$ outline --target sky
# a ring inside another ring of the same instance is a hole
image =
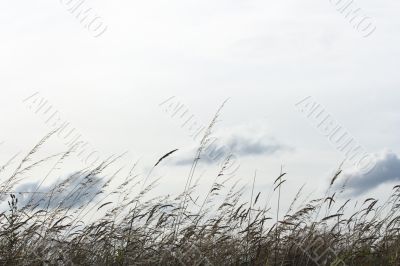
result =
[[[44,98],[63,122],[68,122],[101,158],[128,152],[121,160],[121,165],[129,165],[140,159],[139,172],[145,175],[161,156],[174,149],[180,149],[161,164],[155,171],[163,180],[158,192],[171,193],[182,190],[199,141],[190,136],[192,132],[181,118],[171,115],[171,105],[163,103],[172,97],[174,104],[181,104],[198,126],[208,126],[221,104],[228,99],[213,130],[217,140],[216,149],[236,155],[241,169],[235,174],[245,184],[251,183],[256,172],[256,188],[267,196],[282,168],[287,173],[286,200],[290,201],[301,185],[306,184],[306,190],[317,195],[323,192],[337,169],[347,157],[321,131],[317,124],[295,105],[310,96],[339,125],[369,154],[374,156],[374,169],[366,174],[346,162],[342,182],[348,177],[348,194],[354,197],[381,196],[400,181],[400,143],[398,139],[400,127],[400,78],[398,74],[400,54],[398,2],[393,0],[373,1],[258,1],[235,0],[231,1],[174,1],[103,1],[53,0],[27,1],[5,1],[0,12],[0,83],[2,93],[0,99],[0,161],[2,165],[14,154],[26,151],[53,129],[41,111],[35,114],[37,102]],[[218,164],[204,157],[198,173],[208,185],[218,171]],[[47,148],[47,152],[66,149],[65,141],[56,137]],[[80,160],[70,162],[71,172],[86,165]],[[36,178],[32,177],[27,184],[36,183]],[[86,9],[89,18],[83,19]]]

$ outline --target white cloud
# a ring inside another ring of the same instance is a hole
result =
[[[281,151],[290,150],[291,148],[281,143],[268,135],[262,127],[252,126],[241,126],[222,131],[217,132],[211,136],[208,144],[205,148],[202,157],[201,155],[202,162],[209,164],[215,163],[232,154],[239,158],[241,157],[268,156],[273,155]],[[187,165],[192,163],[198,147],[197,146],[193,146],[183,151],[182,155],[175,160],[173,164],[182,165]]]
[[[357,171],[357,170],[345,172],[342,177],[340,177],[341,182],[338,182],[335,186],[336,188],[341,187],[345,184],[346,194],[349,194],[355,196],[359,195],[374,189],[383,184],[395,184],[396,182],[400,182],[400,159],[396,153],[389,151],[385,151],[376,156],[375,167],[369,173],[365,174],[361,171]]]
[[[80,172],[76,172],[67,176],[66,178],[51,184],[43,185],[39,186],[41,182],[24,183],[16,187],[15,191],[22,206],[29,203],[33,205],[38,205],[38,207],[43,208],[49,207],[50,208],[63,207],[70,208],[79,207],[85,204],[89,204],[100,190],[104,182],[99,176],[91,176]],[[34,192],[40,192],[38,193],[32,193]],[[51,195],[51,201],[49,201]]]

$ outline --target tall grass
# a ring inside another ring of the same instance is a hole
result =
[[[244,195],[244,187],[238,187],[238,183],[224,175],[231,156],[226,158],[207,193],[199,200],[193,199],[197,186],[192,184],[193,172],[202,151],[197,154],[182,194],[174,196],[164,195],[151,198],[147,197],[158,181],[135,174],[136,165],[124,176],[119,168],[104,180],[98,178],[117,161],[119,157],[111,157],[99,164],[59,179],[44,193],[40,188],[54,169],[59,168],[64,160],[73,154],[74,150],[41,159],[34,160],[35,154],[52,134],[49,134],[32,149],[0,184],[1,202],[8,201],[8,206],[0,215],[0,265],[344,265],[400,265],[400,216],[400,186],[395,186],[392,193],[384,203],[370,197],[352,209],[350,200],[341,205],[336,204],[338,195],[331,191],[334,183],[340,175],[340,171],[333,177],[326,195],[322,198],[305,201],[297,210],[293,209],[302,193],[300,189],[286,213],[281,210],[280,201],[285,173],[281,172],[275,181],[274,193],[278,193],[278,208],[275,216],[259,201],[260,191],[255,191],[256,173],[254,177],[250,199]],[[48,163],[53,158],[56,162],[44,176],[39,184],[23,201],[18,200],[23,195],[10,192],[36,167]],[[99,187],[98,191],[91,191],[92,186]],[[6,164],[2,169],[11,168],[11,164]]]

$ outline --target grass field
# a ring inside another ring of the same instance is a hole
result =
[[[8,206],[0,215],[0,265],[400,265],[399,216],[400,186],[395,186],[392,193],[384,203],[369,197],[355,208],[350,199],[340,206],[335,201],[340,191],[335,193],[332,187],[340,176],[340,171],[333,177],[325,196],[298,204],[302,189],[298,192],[288,210],[280,210],[281,194],[284,190],[285,172],[275,178],[274,189],[278,200],[274,204],[278,213],[273,213],[259,201],[260,191],[251,190],[251,198],[243,196],[244,189],[235,183],[228,185],[228,178],[224,178],[230,155],[226,158],[213,184],[201,199],[194,200],[192,196],[197,188],[192,179],[207,140],[207,134],[203,139],[193,163],[191,173],[186,180],[185,190],[179,196],[162,195],[151,198],[146,197],[157,182],[144,182],[148,177],[135,174],[135,167],[126,175],[122,176],[118,171],[105,181],[97,178],[118,159],[110,159],[91,168],[84,169],[59,180],[47,189],[47,193],[40,196],[42,182],[30,194],[12,193],[15,186],[23,181],[24,177],[40,165],[44,164],[51,158],[57,157],[57,167],[61,166],[63,161],[74,153],[73,149],[61,154],[42,159],[33,158],[52,134],[48,134],[12,169],[10,177],[0,179],[1,202],[8,202]],[[156,166],[173,153],[168,153],[157,161]],[[0,171],[11,168],[11,164],[5,164]],[[111,189],[110,183],[119,183]],[[97,186],[98,191],[90,191]]]

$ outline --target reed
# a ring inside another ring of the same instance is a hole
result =
[[[124,175],[122,169],[115,170],[105,179],[99,179],[120,157],[110,158],[89,169],[81,169],[67,177],[58,179],[46,193],[40,194],[42,185],[74,150],[40,159],[34,159],[37,152],[51,135],[50,133],[32,149],[11,172],[10,178],[1,179],[0,190],[2,202],[8,202],[8,208],[0,213],[0,265],[344,265],[388,265],[400,265],[400,251],[400,185],[394,187],[393,192],[384,203],[370,197],[353,207],[351,199],[342,204],[337,203],[338,192],[332,191],[332,186],[341,175],[340,168],[332,178],[325,197],[305,201],[296,209],[296,204],[303,195],[303,187],[299,189],[287,211],[282,211],[280,202],[287,174],[282,171],[274,184],[274,192],[277,197],[277,211],[274,215],[267,206],[261,206],[260,196],[264,191],[256,191],[256,173],[253,178],[250,200],[244,196],[245,188],[238,186],[238,182],[224,175],[231,156],[226,158],[207,193],[196,200],[197,185],[191,183],[198,159],[197,155],[183,191],[180,195],[148,196],[157,184],[157,179],[150,181],[147,175],[135,174],[137,163]],[[23,196],[12,192],[16,185],[24,180],[33,168],[46,163],[55,158],[56,163],[51,165],[39,184],[25,201],[18,200]],[[161,157],[153,167],[157,167],[169,156],[173,156],[174,150]],[[11,164],[7,163],[2,169],[10,168]],[[90,191],[93,186],[98,187],[97,191]],[[315,261],[315,253],[320,257]]]

